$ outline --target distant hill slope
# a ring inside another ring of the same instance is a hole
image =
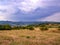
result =
[[[15,25],[26,25],[33,24],[37,24],[48,23],[60,23],[60,22],[46,22],[48,21],[42,22],[44,21],[36,22],[38,21],[32,22],[18,22],[6,21],[0,21],[0,25],[1,24],[5,25],[3,24]]]
[[[43,23],[41,22],[18,22],[6,21],[0,21],[0,25],[1,24],[5,25],[4,24],[16,25],[23,25],[34,24]]]

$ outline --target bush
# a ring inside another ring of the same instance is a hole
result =
[[[40,27],[45,27],[47,25],[45,24],[41,24]]]
[[[53,28],[53,26],[48,26],[49,28]]]
[[[60,26],[58,26],[58,30],[60,30]]]
[[[40,27],[40,30],[44,31],[49,29],[47,28],[49,27]]]
[[[21,27],[19,28],[21,29],[27,29],[27,27],[23,26]]]
[[[30,26],[31,27],[27,27],[27,29],[32,30],[34,30],[34,27]]]
[[[60,30],[60,28],[57,29]]]
[[[3,25],[0,25],[0,30],[1,30],[5,29]]]
[[[10,25],[6,24],[7,25],[4,25],[5,30],[11,30],[12,29]]]
[[[0,30],[11,30],[11,26],[7,24],[5,25],[0,25]]]
[[[26,38],[30,38],[30,36],[26,36]]]

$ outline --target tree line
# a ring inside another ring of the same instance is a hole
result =
[[[0,25],[0,30],[15,30],[26,29],[33,30],[38,27],[39,27],[40,30],[44,31],[45,30],[49,30],[49,28],[58,28],[59,31],[60,29],[60,25],[56,24],[36,24],[38,25],[34,24],[30,25],[18,26],[19,25],[12,26],[8,24],[4,24],[6,25]]]
[[[34,30],[34,27],[32,26],[16,26],[18,25],[12,26],[8,24],[4,24],[6,25],[0,25],[0,30],[16,30],[17,29],[18,30],[23,29],[27,29]]]

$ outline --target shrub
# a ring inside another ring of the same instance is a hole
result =
[[[49,28],[53,28],[53,26],[48,26]]]
[[[0,30],[11,30],[11,26],[7,24],[5,25],[0,25]]]
[[[57,29],[60,30],[60,28]]]
[[[32,27],[28,27],[29,30],[34,30],[34,27],[30,26]]]
[[[26,36],[26,38],[30,38],[30,36]]]
[[[4,24],[4,29],[7,30],[11,30],[11,26],[7,24],[5,26]]]
[[[40,30],[44,31],[49,29],[47,28],[49,27],[40,27]]]
[[[2,25],[0,25],[0,30],[4,30],[4,26]]]
[[[60,26],[58,26],[58,30],[60,30]]]
[[[23,26],[21,27],[19,28],[21,29],[27,29],[27,27]]]
[[[47,25],[45,24],[41,24],[40,27],[45,27]]]

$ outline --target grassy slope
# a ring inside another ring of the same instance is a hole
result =
[[[4,30],[6,31],[0,31],[0,45],[60,45],[60,33],[53,32],[55,33],[47,31],[43,32],[42,32],[39,30],[32,30],[34,31],[26,30],[14,30],[8,31]]]

